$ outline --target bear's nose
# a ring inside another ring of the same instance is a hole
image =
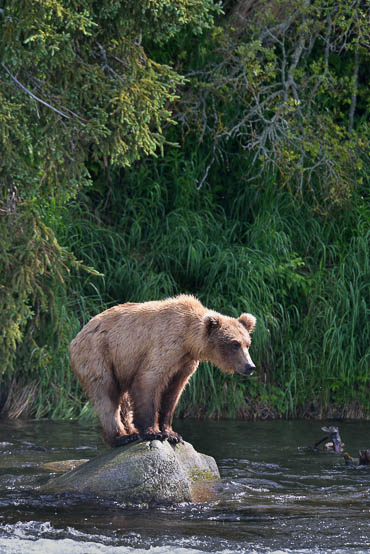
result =
[[[244,367],[244,370],[246,374],[252,374],[256,367],[253,363],[246,363]]]

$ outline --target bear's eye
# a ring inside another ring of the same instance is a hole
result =
[[[236,342],[232,342],[232,347],[234,351],[235,349],[235,351],[239,349],[240,347],[241,349],[241,345],[240,343],[235,341]]]

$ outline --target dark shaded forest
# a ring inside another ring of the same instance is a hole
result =
[[[26,1],[0,0],[0,411],[4,417],[91,417],[93,411],[69,367],[68,344],[84,323],[99,312],[116,303],[157,299],[180,293],[194,293],[206,306],[231,316],[250,311],[258,317],[251,352],[258,369],[255,377],[226,376],[204,362],[191,380],[176,411],[179,417],[275,418],[280,417],[368,417],[370,413],[369,378],[370,344],[369,321],[369,176],[369,113],[370,13],[368,0],[281,0],[226,0],[222,3],[205,0]]]

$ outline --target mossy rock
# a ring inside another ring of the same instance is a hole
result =
[[[214,495],[214,487],[220,476],[216,462],[212,457],[196,452],[192,445],[188,443],[172,445],[166,441],[162,442],[156,440],[149,442],[139,442],[110,450],[103,454],[69,472],[54,479],[41,488],[39,492],[59,494],[63,493],[92,494],[128,504],[142,504],[204,501]]]

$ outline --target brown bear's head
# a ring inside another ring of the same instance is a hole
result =
[[[251,375],[256,368],[250,356],[249,351],[251,340],[250,335],[255,327],[256,319],[253,315],[245,313],[241,315],[238,319],[224,316],[215,312],[205,314],[204,319],[206,342],[205,354],[207,359],[219,367],[223,372],[230,373],[236,372],[242,375]]]

